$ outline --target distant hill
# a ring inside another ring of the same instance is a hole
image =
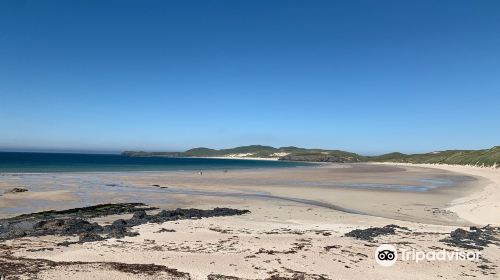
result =
[[[275,147],[258,145],[252,145],[226,149],[213,149],[201,147],[188,150],[184,152],[156,152],[126,151],[121,154],[133,157],[217,157],[240,158],[276,158],[280,160],[320,162],[340,162],[344,163],[365,162],[390,162],[413,163],[418,164],[422,163],[443,164],[471,165],[486,166],[496,166],[500,167],[500,146],[482,150],[450,150],[419,154],[405,154],[397,152],[376,156],[364,156],[354,153],[339,150],[309,149],[294,147],[293,146],[276,148]]]
[[[354,153],[336,150],[312,149],[307,149],[290,146],[277,148],[269,146],[255,145],[248,146],[244,146],[227,149],[221,149],[219,150],[201,147],[188,150],[184,152],[154,152],[132,151],[126,151],[121,154],[134,157],[212,157],[257,158],[277,158],[281,160],[302,161],[329,162],[360,162],[364,157]]]
[[[387,162],[393,162],[412,163],[421,164],[421,163],[438,164],[473,165],[482,166],[500,166],[500,146],[497,146],[490,149],[478,150],[450,150],[419,154],[414,154],[408,155],[400,153],[393,153],[372,157],[366,157],[366,161]]]

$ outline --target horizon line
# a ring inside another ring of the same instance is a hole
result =
[[[246,145],[222,148],[218,149],[201,146],[182,150],[184,151],[167,149],[163,150],[135,149],[112,150],[100,149],[102,150],[66,148],[57,149],[49,148],[4,148],[0,147],[0,153],[30,153],[75,154],[91,154],[114,155],[119,155],[125,151],[142,152],[184,152],[191,149],[202,148],[206,148],[216,150],[232,149],[234,148],[250,146],[264,146],[276,148],[294,147],[301,148],[304,147],[293,146],[293,145],[278,147],[268,145],[254,144],[252,145]],[[404,152],[396,151],[381,153],[365,153],[353,152],[349,150],[325,148],[303,148],[306,149],[339,150],[340,151],[355,153],[362,156],[379,156],[392,153],[400,153],[409,155],[414,154],[422,154],[454,150],[455,151],[467,150],[471,151],[478,150],[485,150],[494,148],[500,146],[500,145],[493,145],[493,146],[477,149],[452,148],[418,152]]]

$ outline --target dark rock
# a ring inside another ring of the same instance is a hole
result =
[[[353,230],[345,234],[345,236],[349,237],[353,237],[359,239],[371,241],[374,238],[383,235],[392,235],[396,234],[396,229],[399,229],[408,230],[408,228],[402,227],[395,225],[390,224],[392,225],[387,225],[383,227],[373,227],[366,229],[359,229]]]
[[[0,222],[5,220],[12,221],[24,221],[32,219],[50,219],[70,217],[70,216],[82,218],[92,218],[105,216],[112,215],[118,215],[122,214],[133,213],[139,210],[153,210],[158,208],[152,207],[145,207],[146,205],[142,203],[118,203],[116,204],[101,204],[80,208],[75,208],[66,210],[56,211],[52,210],[28,214],[21,215],[8,219],[0,220]]]
[[[333,249],[338,249],[342,247],[339,245],[331,245],[323,247],[326,251],[329,251]]]
[[[169,211],[163,210],[161,210],[158,214],[158,216],[163,217],[167,217],[169,215]]]
[[[88,262],[76,261],[54,261],[43,259],[32,259],[13,256],[12,249],[8,247],[3,250],[0,259],[0,275],[9,280],[14,279],[40,279],[40,273],[54,269],[60,269],[72,271],[77,271],[81,270],[86,271],[94,269],[109,271],[118,271],[129,274],[134,275],[139,279],[192,279],[188,273],[182,272],[162,265],[146,264],[121,263],[117,262],[106,262],[92,261]],[[63,279],[72,279],[64,277]]]
[[[113,228],[108,231],[107,230],[108,234],[106,237],[107,238],[115,238],[119,239],[128,236],[135,236],[140,235],[136,232],[131,232],[125,227],[121,227],[123,228]]]
[[[27,235],[28,234],[24,231],[19,229],[15,229],[12,233],[11,236],[12,236],[11,238],[23,237]]]
[[[39,235],[58,234],[65,235],[69,235],[78,234],[83,232],[96,231],[102,231],[102,227],[96,223],[89,223],[88,221],[77,218],[70,218],[66,219],[46,220],[39,222],[34,225],[33,230]]]
[[[445,238],[440,241],[448,245],[468,249],[472,249],[481,250],[487,247],[491,244],[500,245],[500,228],[487,225],[486,227],[480,228],[474,226],[468,231],[462,228],[458,228],[450,233],[450,237]]]
[[[126,221],[122,219],[118,219],[113,222],[111,226],[114,228],[116,228],[123,227],[127,225],[127,222]]]
[[[140,211],[138,211],[134,212],[132,219],[142,219],[146,217],[146,212],[142,210]]]
[[[170,232],[177,232],[173,229],[170,229],[162,228],[158,231],[157,232],[157,233]]]
[[[27,188],[21,187],[17,187],[13,188],[9,190],[6,191],[6,193],[16,193],[27,192],[28,190]]]
[[[135,236],[139,233],[129,231],[134,226],[149,223],[160,223],[182,219],[189,219],[222,216],[240,215],[250,212],[247,210],[241,210],[226,208],[216,208],[212,210],[187,209],[163,210],[154,215],[148,215],[143,208],[136,208],[144,206],[143,204],[128,204],[118,205],[109,204],[61,211],[50,211],[18,216],[13,218],[5,219],[0,219],[0,241],[12,239],[27,236],[58,235],[68,236],[73,235],[78,235],[80,239],[79,243],[84,242],[96,241],[109,238],[122,238],[126,236]],[[122,219],[115,220],[111,225],[102,226],[96,223],[91,223],[85,219],[88,218],[106,215],[114,215],[119,213],[121,214],[128,213],[134,213],[131,219],[126,220]],[[74,242],[64,242],[60,245],[67,245],[74,244]],[[149,210],[154,208],[146,208]]]
[[[207,280],[243,280],[243,279],[238,277],[232,276],[223,275],[219,274],[211,274],[207,276]]]
[[[167,189],[169,187],[163,186],[161,186],[157,184],[154,184],[151,186],[156,187],[164,189]]]
[[[84,232],[79,234],[79,242],[81,243],[85,242],[89,242],[100,241],[105,239],[96,233],[92,232]]]

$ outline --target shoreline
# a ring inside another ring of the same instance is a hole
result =
[[[362,163],[346,164],[324,163],[313,166],[286,168],[264,168],[236,169],[225,172],[218,170],[204,170],[203,176],[192,170],[145,171],[83,172],[9,173],[0,182],[0,189],[6,189],[10,185],[30,186],[43,185],[49,182],[64,185],[93,180],[90,186],[82,185],[73,190],[55,186],[39,189],[33,188],[28,192],[14,195],[8,193],[0,199],[0,209],[12,213],[17,208],[5,208],[24,203],[24,213],[30,207],[26,200],[35,199],[32,205],[46,205],[42,210],[47,210],[52,205],[58,210],[70,205],[71,201],[81,201],[77,206],[83,206],[82,200],[77,198],[83,189],[110,197],[103,201],[110,204],[117,194],[126,202],[160,203],[159,198],[164,195],[169,196],[165,206],[174,205],[188,206],[198,200],[231,199],[242,200],[255,199],[273,201],[288,201],[306,205],[328,205],[334,209],[349,209],[345,212],[393,219],[434,224],[453,224],[452,220],[431,219],[424,211],[430,211],[431,205],[455,214],[466,223],[475,225],[500,224],[500,218],[493,215],[500,207],[500,189],[498,185],[500,181],[496,169],[458,166],[428,165],[421,165],[398,163]],[[376,178],[365,172],[365,179],[354,176],[345,176],[357,169],[363,170],[367,166],[388,166],[389,170],[396,167],[427,168],[449,172],[439,176],[465,175],[476,178],[478,182],[457,181],[450,185],[436,185],[427,187],[424,181],[420,187],[403,179],[428,174],[439,173],[416,169],[411,169],[393,176],[402,176],[399,180],[385,179],[383,172]],[[412,212],[394,213],[398,206],[407,205],[418,202],[426,204],[427,210],[417,206]],[[85,199],[89,205],[102,202],[98,195],[87,195]],[[156,185],[161,185],[169,189],[163,191],[149,188]],[[64,198],[64,201],[54,201],[55,197]],[[391,197],[394,201],[383,197]],[[382,207],[376,203],[387,205]]]
[[[18,210],[29,213],[30,208],[39,208],[46,211],[52,206],[56,210],[99,203],[126,202],[143,202],[162,207],[188,207],[206,202],[213,206],[219,201],[237,205],[247,200],[252,200],[270,203],[284,204],[288,202],[305,206],[320,205],[332,205],[338,209],[349,209],[351,213],[364,213],[371,216],[438,224],[463,224],[451,216],[444,219],[434,214],[433,208],[444,209],[449,201],[464,196],[464,190],[459,178],[454,179],[459,186],[428,185],[427,179],[452,178],[453,173],[428,172],[424,169],[412,168],[408,169],[392,166],[387,167],[364,164],[346,164],[325,163],[312,166],[289,168],[236,169],[225,172],[218,170],[204,170],[202,176],[194,171],[155,171],[80,173],[34,173],[27,176],[4,176],[0,183],[0,189],[15,185],[34,186],[28,192],[14,195],[8,194],[0,199],[0,208],[7,213]],[[165,190],[157,189],[154,185],[169,187]],[[65,201],[53,201],[57,197],[64,197]]]
[[[478,183],[474,184],[480,189],[465,196],[456,199],[452,201],[447,209],[454,212],[461,218],[479,225],[500,225],[500,200],[500,169],[493,167],[484,167],[465,165],[428,164],[394,163],[374,163],[376,164],[402,166],[411,166],[436,169],[448,171],[475,177],[480,179]]]

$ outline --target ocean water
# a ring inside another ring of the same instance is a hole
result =
[[[120,155],[100,154],[81,154],[59,153],[32,153],[10,152],[0,152],[0,173],[21,173],[44,172],[107,172],[130,171],[174,171],[189,170],[244,169],[267,168],[278,168],[308,166],[315,165],[310,163],[298,162],[275,161],[253,160],[223,159],[197,158],[171,158],[149,157],[129,157]]]

